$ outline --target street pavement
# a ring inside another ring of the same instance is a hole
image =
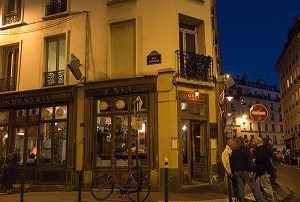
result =
[[[24,193],[23,198],[23,202],[75,202],[79,201],[86,202],[94,202],[96,201],[92,196],[90,192],[81,192],[81,200],[78,200],[78,192],[73,191],[69,192],[59,191],[61,192],[30,192]],[[168,196],[170,202],[188,201],[199,202],[227,202],[228,200],[226,195],[221,193],[217,193],[209,192],[203,194],[195,193],[177,193],[179,192],[173,193],[172,191]],[[0,196],[0,202],[16,202],[21,201],[21,193],[10,194],[8,195],[3,192]],[[146,202],[161,202],[165,201],[164,194],[163,192],[151,192]],[[125,194],[121,199],[116,191],[109,199],[105,200],[109,202],[115,201],[113,202],[120,201],[130,201]]]
[[[79,195],[78,191],[62,191],[40,192],[34,192],[26,188],[22,201],[21,198],[20,189],[16,187],[13,194],[0,193],[0,202],[71,202],[94,202],[96,201],[88,190],[83,190],[80,198]],[[207,184],[189,185],[183,186],[182,189],[177,191],[168,193],[168,202],[175,202],[228,202],[228,195],[223,193],[226,186],[224,183],[211,185]],[[300,202],[299,192],[300,193],[299,185],[300,173],[300,167],[285,165],[278,165],[278,181],[281,186],[274,189],[275,193],[276,202]],[[151,192],[146,202],[165,202],[165,191],[158,191],[156,192]],[[107,202],[117,202],[130,201],[125,194],[120,199],[118,190],[115,190],[113,194],[108,198]],[[248,186],[246,186],[245,189],[247,202],[253,202],[254,198]],[[289,187],[295,192],[295,197],[290,200],[285,200],[285,199],[289,193]]]

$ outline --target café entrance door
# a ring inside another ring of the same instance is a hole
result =
[[[192,154],[191,163],[191,175],[192,180],[200,181],[202,182],[206,182],[207,174],[207,156],[206,147],[207,149],[206,138],[207,130],[206,121],[200,121],[196,120],[198,121],[191,121],[191,150],[192,148],[191,156]]]
[[[207,137],[206,139],[207,131],[207,122],[200,120],[181,120],[181,141],[182,165],[181,165],[183,173],[182,172],[183,181],[186,185],[192,181],[207,182]]]
[[[26,166],[31,166],[35,165],[37,149],[38,131],[38,125],[31,125],[29,126],[16,126],[14,130],[15,136],[15,149],[17,149],[20,151],[21,163],[20,161],[21,164],[25,163]]]

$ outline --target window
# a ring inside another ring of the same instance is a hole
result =
[[[2,92],[7,91],[11,91],[16,90],[16,86],[18,69],[19,51],[19,47],[20,46],[17,45],[13,46],[5,47],[1,50],[3,50],[2,63],[2,68],[0,68],[1,77],[0,80],[0,91]]]
[[[44,86],[51,86],[55,85],[64,84],[64,70],[66,65],[65,64],[65,48],[66,44],[65,36],[62,36],[58,37],[50,38],[46,39],[47,58],[46,65],[46,70],[44,74],[45,79],[44,82]]]
[[[271,113],[271,120],[275,121],[274,120],[274,113]]]
[[[96,167],[110,167],[112,158],[116,158],[116,165],[121,167],[136,164],[136,148],[138,151],[138,155],[140,166],[148,166],[148,125],[149,127],[148,120],[147,100],[148,98],[145,94],[140,96],[116,97],[96,100],[97,109],[96,122],[96,147],[97,155],[95,156],[96,160]],[[133,130],[131,125],[135,123],[133,117],[135,117],[134,110],[134,103],[136,99],[141,99],[143,103],[140,116],[141,124],[142,127],[138,130]]]
[[[280,132],[283,132],[283,125],[280,125]]]
[[[275,131],[275,124],[272,124],[272,131]]]
[[[250,123],[250,131],[253,131],[253,123]]]
[[[67,12],[67,0],[49,0],[49,2],[46,7],[46,13],[47,11],[46,15],[51,15],[65,12],[66,10]]]
[[[9,115],[9,111],[0,111],[0,136],[1,140],[0,145],[0,157],[1,159],[5,159],[6,156],[8,151],[7,152],[8,140],[9,137],[8,132]]]
[[[5,0],[3,6],[3,8],[5,8],[4,14],[4,18],[3,25],[6,25],[18,22],[22,21],[21,20],[21,16],[22,0]]]
[[[267,133],[268,129],[268,124],[265,124],[265,130]]]
[[[273,103],[270,103],[270,109],[273,110]]]
[[[38,162],[39,164],[50,165],[61,165],[66,163],[67,129],[67,106],[63,105],[64,106],[58,106],[41,108],[41,119],[39,129],[39,135]]]
[[[135,76],[136,72],[136,24],[135,20],[123,21],[125,22],[114,23],[110,25],[111,37],[111,78],[119,78],[130,77]]]

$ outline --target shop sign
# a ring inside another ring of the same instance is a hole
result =
[[[0,105],[7,106],[22,105],[29,104],[33,104],[40,103],[49,102],[51,101],[50,96],[46,95],[44,96],[36,96],[26,97],[16,98],[4,99],[0,100]]]
[[[104,91],[105,95],[120,94],[129,93],[127,92],[132,92],[134,91],[134,87],[132,86],[121,86],[123,87],[119,87],[105,88]]]
[[[152,51],[147,57],[147,65],[158,64],[162,63],[161,62],[161,54],[160,54],[156,51]]]

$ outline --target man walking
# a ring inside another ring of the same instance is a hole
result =
[[[256,145],[256,149],[254,153],[255,159],[255,167],[256,177],[257,177],[256,181],[258,185],[262,190],[265,197],[267,201],[273,202],[275,201],[273,193],[273,190],[270,181],[270,177],[273,171],[273,170],[270,158],[271,158],[269,150],[263,143],[263,138],[259,137],[255,139]]]
[[[222,162],[227,174],[229,175],[227,175],[230,179],[232,184],[232,188],[233,192],[232,192],[233,197],[237,197],[237,184],[236,179],[233,175],[230,165],[230,157],[232,153],[232,150],[235,144],[235,140],[234,142],[233,138],[227,138],[226,146],[223,152],[222,153]],[[228,177],[227,180],[229,180]]]

